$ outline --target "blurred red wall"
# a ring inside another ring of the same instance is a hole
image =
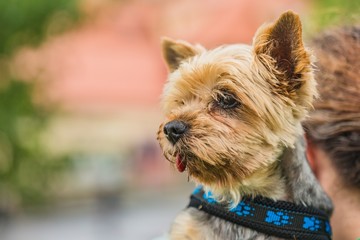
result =
[[[251,43],[252,37],[256,30],[263,22],[272,20],[288,8],[300,13],[306,9],[301,0],[283,0],[273,1],[251,0],[230,0],[226,1],[204,0],[193,1],[189,0],[181,1],[125,1],[121,3],[105,2],[88,0],[82,2],[82,8],[87,17],[80,26],[60,36],[50,37],[46,43],[37,49],[23,49],[14,60],[15,72],[25,78],[46,80],[47,85],[45,94],[50,100],[60,102],[66,110],[118,109],[126,106],[138,107],[157,106],[162,87],[166,78],[166,67],[161,58],[160,37],[165,36],[183,39],[201,44],[208,48],[225,43],[233,43],[240,42]]]

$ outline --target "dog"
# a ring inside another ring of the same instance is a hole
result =
[[[224,45],[208,51],[200,45],[193,45],[187,42],[164,38],[162,42],[163,55],[169,70],[169,75],[162,94],[162,105],[166,118],[159,128],[157,136],[165,158],[172,163],[179,172],[187,172],[189,178],[198,185],[193,194],[189,206],[176,217],[169,232],[169,238],[173,240],[189,239],[194,240],[250,239],[254,240],[287,239],[331,239],[331,233],[328,218],[332,210],[331,202],[316,180],[306,160],[304,153],[303,129],[301,123],[311,108],[313,99],[317,97],[316,84],[313,73],[313,55],[304,46],[302,38],[302,28],[299,16],[291,11],[282,14],[275,22],[263,25],[256,32],[252,45],[238,44]]]

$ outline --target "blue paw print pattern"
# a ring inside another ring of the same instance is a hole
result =
[[[240,202],[237,206],[231,209],[230,210],[230,211],[235,213],[240,216],[254,216],[254,214],[255,208],[254,208],[247,204],[243,202]]]
[[[206,192],[208,193],[204,193],[203,196],[203,197],[207,202],[212,203],[217,203],[217,202],[214,198],[212,193],[210,192]]]
[[[331,227],[328,221],[326,221],[325,224],[325,230],[328,234],[332,234]]]
[[[197,186],[194,190],[192,194],[195,195],[199,193],[202,189],[202,188],[201,184],[200,186]]]
[[[288,215],[284,212],[280,211],[274,211],[268,210],[266,214],[265,222],[271,223],[278,226],[282,226],[291,224],[293,223],[289,221],[292,219],[293,219],[293,217]]]
[[[320,225],[321,221],[318,219],[314,217],[304,217],[304,221],[303,228],[306,229],[313,231],[318,231],[320,229]]]

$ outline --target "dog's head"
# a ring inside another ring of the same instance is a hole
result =
[[[166,158],[175,165],[180,172],[187,170],[190,177],[199,183],[226,188],[230,188],[273,164],[284,147],[292,146],[297,136],[302,133],[300,122],[306,114],[316,93],[311,64],[311,57],[303,45],[300,18],[292,12],[286,12],[274,23],[262,26],[257,32],[252,45],[225,45],[209,51],[198,45],[194,46],[183,41],[163,40],[163,51],[170,73],[163,92],[162,103],[166,118],[165,122],[161,124],[158,133],[158,139]]]

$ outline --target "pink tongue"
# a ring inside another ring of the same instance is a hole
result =
[[[181,172],[185,171],[186,166],[186,162],[182,160],[182,159],[179,154],[176,156],[176,166],[179,172]]]

